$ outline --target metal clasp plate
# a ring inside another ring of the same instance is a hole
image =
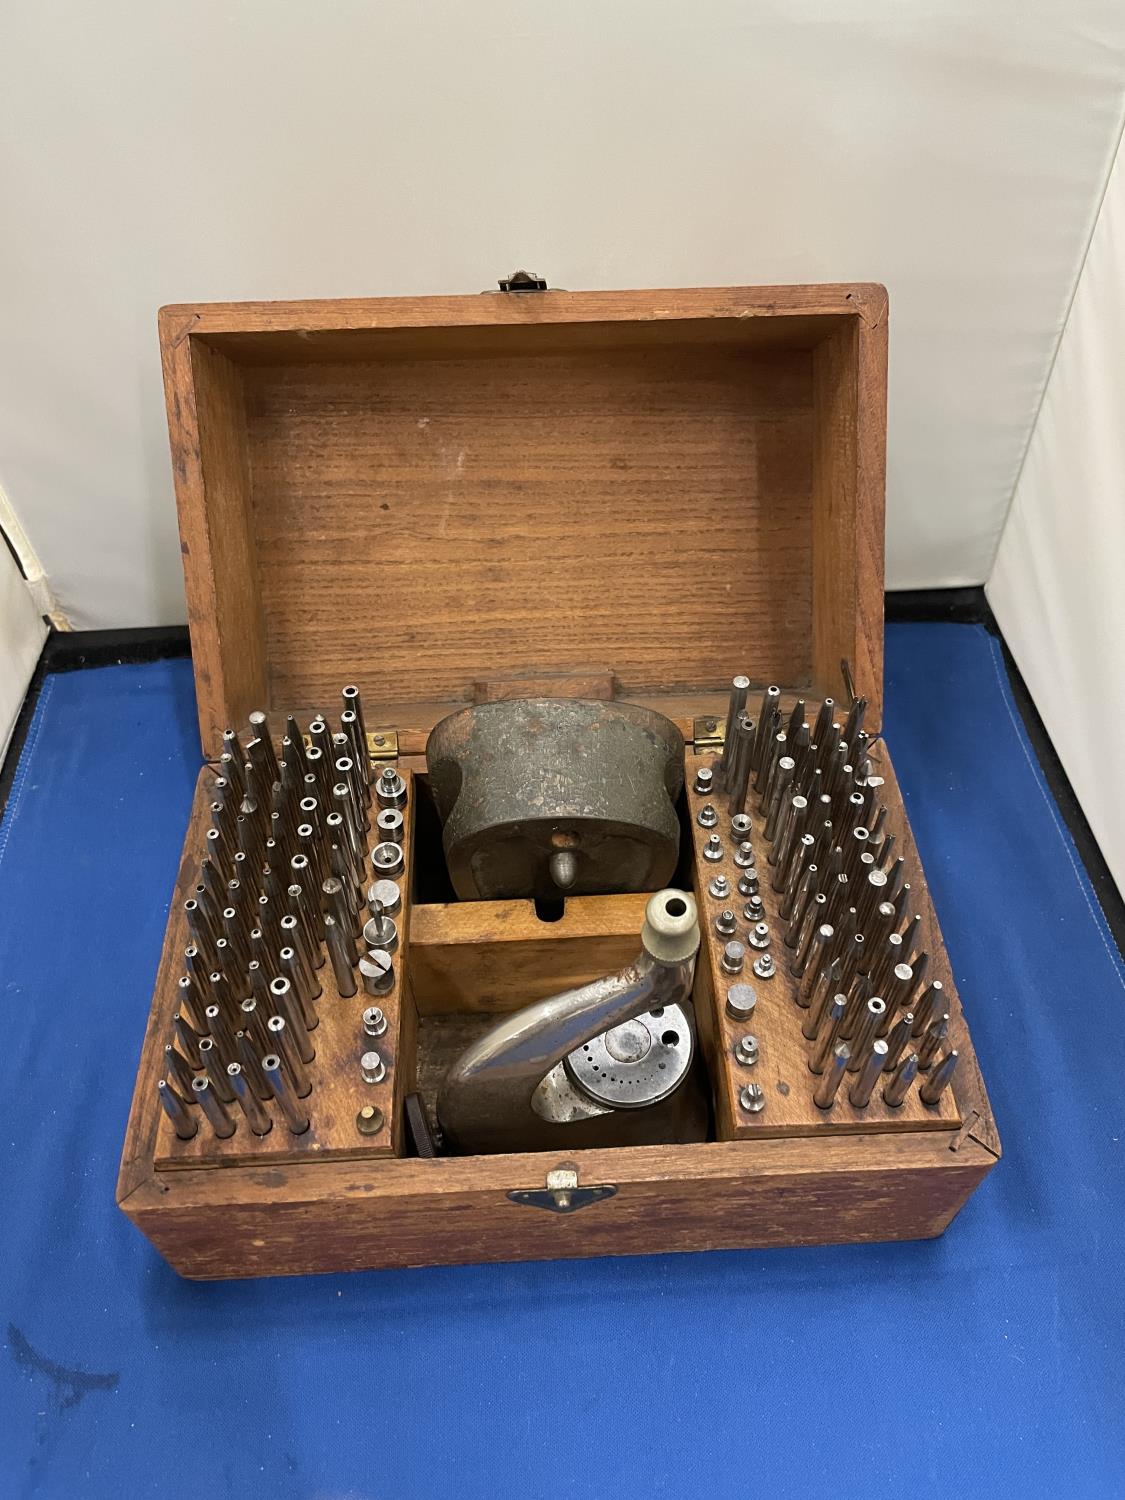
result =
[[[508,277],[501,279],[498,284],[501,292],[529,293],[547,291],[548,287],[547,281],[536,273],[528,272],[524,270],[517,270]]]
[[[696,717],[693,722],[692,742],[696,752],[701,751],[722,749],[725,743],[726,731],[725,717],[719,716],[707,716],[705,717]]]
[[[398,738],[397,731],[384,729],[379,729],[366,733],[367,744],[370,759],[374,761],[392,760],[398,758]]]
[[[512,1202],[522,1206],[531,1206],[557,1213],[571,1213],[615,1194],[617,1190],[615,1185],[606,1185],[582,1187],[578,1186],[578,1168],[572,1163],[562,1163],[556,1168],[547,1172],[545,1189],[513,1190],[506,1195]]]

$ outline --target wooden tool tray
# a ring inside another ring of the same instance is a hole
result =
[[[730,673],[783,685],[783,703],[866,695],[872,730],[881,714],[886,298],[882,287],[858,285],[585,293],[539,292],[439,298],[166,307],[159,321],[204,756],[140,1062],[118,1185],[119,1204],[179,1272],[198,1279],[484,1260],[924,1237],[940,1233],[999,1156],[999,1142],[886,745],[874,746],[888,823],[906,859],[932,978],[942,979],[961,1063],[941,1104],[852,1109],[843,1093],[830,1113],[813,1106],[808,1050],[787,969],[757,987],[760,1057],[752,1072],[735,1061],[714,921],[692,778],[720,753]],[[425,775],[425,738],[441,716],[467,703],[538,694],[637,701],[671,716],[688,741],[680,881],[696,891],[704,937],[693,996],[714,1111],[706,1139],[641,1147],[426,1159],[408,1156],[402,1099],[416,1089],[431,1108],[436,1081],[455,1051],[499,1014],[620,967],[636,955],[646,895],[576,897],[549,914],[527,901],[455,902],[447,883]],[[196,883],[222,731],[264,708],[276,740],[286,717],[334,711],[344,682],[361,687],[374,766],[394,762],[409,783],[400,948],[381,1049],[389,1066],[378,1086],[358,1081],[356,1033],[366,996],[341,999],[324,965],[309,1133],[177,1140],[156,1099],[188,934],[182,905]],[[354,1114],[369,1101],[387,1118],[378,1136],[359,1135]],[[767,1096],[760,1114],[739,1108],[739,1088],[753,1076]],[[762,884],[771,929],[779,931],[774,895]]]

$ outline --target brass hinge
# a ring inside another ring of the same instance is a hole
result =
[[[698,751],[722,749],[725,743],[726,723],[723,717],[706,716],[695,718],[693,722],[693,746]]]
[[[366,735],[369,755],[372,760],[379,761],[397,759],[399,752],[397,731],[386,729],[372,730]]]
[[[521,1206],[531,1206],[562,1214],[571,1213],[615,1194],[617,1190],[615,1185],[580,1187],[578,1183],[578,1168],[572,1163],[563,1163],[546,1173],[546,1188],[529,1190],[511,1190],[507,1195],[510,1201]]]

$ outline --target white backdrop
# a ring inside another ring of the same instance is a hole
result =
[[[1125,758],[1125,156],[1119,152],[987,589],[991,604],[1119,889],[1125,894],[1125,802],[1120,785]]]
[[[1112,156],[1125,76],[1125,9],[1118,0],[702,0],[689,6],[665,0],[574,0],[567,5],[268,0],[99,0],[5,0],[0,41],[1,239],[0,477],[36,546],[61,604],[77,626],[137,625],[184,618],[155,331],[156,306],[176,300],[475,291],[520,264],[573,288],[853,279],[883,279],[892,295],[888,582],[894,588],[984,581]]]
[[[12,554],[0,538],[0,764],[4,762],[5,753],[47,632],[46,626],[37,612],[30,592]]]

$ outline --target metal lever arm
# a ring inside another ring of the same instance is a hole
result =
[[[649,900],[641,936],[642,951],[634,962],[618,972],[532,1004],[500,1022],[462,1054],[447,1073],[436,1106],[445,1137],[459,1150],[534,1149],[538,1123],[532,1100],[542,1079],[576,1047],[645,1011],[681,1003],[689,997],[700,938],[695,903],[690,894],[666,889]],[[589,1114],[609,1112],[592,1105]]]

